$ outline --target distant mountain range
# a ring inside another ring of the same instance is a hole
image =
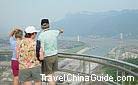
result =
[[[68,36],[81,35],[83,36],[88,35],[93,35],[110,36],[115,36],[121,33],[138,36],[138,10],[122,10],[120,11],[116,11],[100,12],[95,13],[91,12],[83,12],[75,14],[70,14],[66,15],[63,19],[56,22],[54,24],[58,26],[64,27],[65,32],[64,34]]]

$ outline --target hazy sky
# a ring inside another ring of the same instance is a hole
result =
[[[40,20],[43,18],[49,18],[51,22],[53,22],[62,19],[66,14],[82,12],[83,11],[97,12],[102,11],[116,10],[129,9],[138,9],[138,0],[0,0],[0,24],[1,34],[7,32],[5,31],[9,31],[12,26],[16,25],[23,26],[32,25],[39,26],[40,24]]]

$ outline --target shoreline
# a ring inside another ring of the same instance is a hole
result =
[[[81,54],[85,52],[91,48],[88,47],[86,47],[82,49],[75,53],[80,54]]]

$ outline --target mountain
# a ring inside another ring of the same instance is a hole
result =
[[[83,12],[74,14],[70,14],[66,15],[63,19],[56,22],[54,24],[58,26],[64,27],[65,32],[63,33],[68,36],[78,35],[78,34],[83,36],[88,35],[93,35],[110,36],[114,36],[121,33],[127,34],[136,35],[138,34],[138,10],[122,10],[120,11],[116,11],[100,12],[95,12],[97,13],[91,12]]]

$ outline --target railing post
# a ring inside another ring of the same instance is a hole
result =
[[[116,77],[117,79],[118,76],[118,70],[117,68]],[[117,85],[118,85],[118,79],[117,81]]]
[[[122,77],[125,76],[125,72],[123,70],[122,75]],[[124,80],[122,80],[122,85],[125,85]]]
[[[131,85],[131,81],[129,81],[129,85]],[[129,69],[131,70],[131,66]]]
[[[83,60],[83,73],[85,73],[85,61]],[[85,79],[84,79],[83,85],[85,85]],[[84,56],[83,56],[83,59],[84,59]],[[84,78],[85,78],[85,77]]]

